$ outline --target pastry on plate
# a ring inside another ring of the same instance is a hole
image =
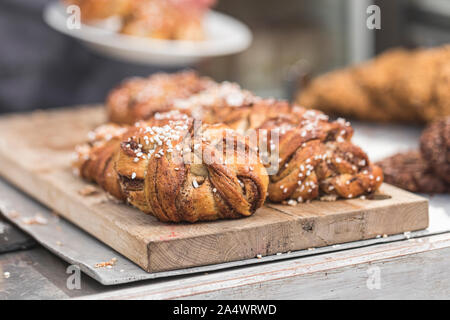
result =
[[[185,4],[190,2],[188,1],[162,0],[141,0],[136,3],[134,8],[129,14],[124,17],[121,33],[136,36],[173,40],[185,40],[196,41],[203,40],[205,36],[203,25],[204,15],[206,11],[205,8]]]
[[[94,22],[112,17],[119,17],[121,22],[120,32],[128,35],[170,40],[182,40],[197,41],[205,39],[206,35],[203,24],[205,15],[209,9],[215,2],[214,0],[102,0],[63,0],[66,5],[78,5],[81,10],[81,17],[84,22]]]

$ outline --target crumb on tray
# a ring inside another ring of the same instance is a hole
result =
[[[97,268],[101,268],[104,267],[111,268],[116,264],[117,260],[117,258],[113,258],[110,260],[105,262],[101,262],[94,265],[96,266],[93,267]]]
[[[22,222],[28,225],[36,225],[34,224],[41,225],[45,225],[48,223],[47,219],[43,217],[39,212],[32,217],[25,217],[21,219]]]

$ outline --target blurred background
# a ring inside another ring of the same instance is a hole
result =
[[[219,0],[213,9],[235,17],[250,27],[253,33],[253,42],[249,49],[239,54],[203,60],[192,67],[218,80],[236,81],[244,87],[254,91],[259,95],[283,98],[291,98],[294,90],[305,72],[314,75],[366,60],[388,48],[397,46],[414,47],[422,46],[429,47],[450,42],[450,0],[285,0],[276,2],[271,0]],[[174,71],[180,68],[143,65],[118,61],[100,55],[86,48],[75,40],[53,30],[42,20],[42,10],[49,0],[1,0],[0,8],[0,112],[9,112],[51,108],[78,104],[102,102],[109,90],[126,76],[147,75],[159,71]],[[369,30],[366,26],[367,8],[371,3],[381,7],[381,30]]]

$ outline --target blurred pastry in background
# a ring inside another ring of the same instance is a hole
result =
[[[377,163],[383,170],[385,182],[389,183],[406,190],[413,192],[432,194],[441,193],[446,193],[450,191],[450,189],[440,177],[436,176],[431,170],[426,160],[424,159],[419,151],[415,150],[396,154]]]
[[[114,16],[120,17],[122,22],[121,33],[129,35],[171,40],[185,40],[196,41],[203,40],[206,34],[203,25],[204,18],[209,9],[215,2],[215,0],[104,0],[67,0],[66,3],[78,5],[81,9],[82,20],[86,22],[104,19]]]
[[[437,193],[450,193],[450,116],[434,122],[427,127],[422,134],[420,141],[420,150],[416,150],[397,154],[387,158],[377,163],[383,170],[385,182],[389,183],[410,191],[415,192],[434,194]]]
[[[331,72],[314,79],[297,93],[296,102],[308,108],[319,109],[331,114],[371,121],[390,122],[414,122],[419,123],[428,122],[450,114],[450,44],[439,48],[410,50],[400,49],[392,49],[365,63],[355,66]]]
[[[434,122],[424,130],[420,140],[420,149],[423,156],[427,161],[432,171],[438,176],[450,184],[450,117]]]
[[[157,0],[149,0],[145,1],[138,1],[134,10],[124,18],[124,24],[121,32],[125,34],[146,37],[162,39],[183,40],[191,40],[196,41],[205,39],[205,34],[203,26],[204,15],[208,7],[197,6],[195,1]]]

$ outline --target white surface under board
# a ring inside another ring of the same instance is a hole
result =
[[[353,121],[351,123],[355,131],[353,139],[354,143],[362,148],[368,155],[372,162],[375,162],[399,152],[411,150],[418,148],[420,135],[423,128],[418,126],[410,126],[391,124],[371,124]]]

